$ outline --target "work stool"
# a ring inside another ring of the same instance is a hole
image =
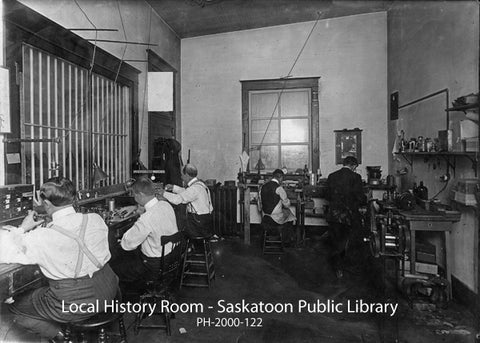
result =
[[[165,329],[168,336],[171,336],[171,327],[170,320],[174,318],[174,314],[169,312],[169,310],[161,311],[161,302],[166,299],[170,305],[175,302],[173,293],[178,290],[180,281],[180,270],[183,265],[184,255],[186,248],[184,233],[180,231],[172,235],[161,237],[162,253],[160,270],[155,272],[151,281],[147,283],[147,291],[141,295],[139,302],[143,310],[143,304],[154,304],[155,310],[153,314],[142,312],[137,313],[134,324],[134,334],[137,335],[140,329]],[[171,247],[171,251],[166,253],[166,247],[168,243]],[[157,320],[158,316],[164,317],[162,321]]]
[[[262,247],[263,254],[284,254],[284,249],[282,232],[283,226],[277,223],[269,216],[263,216],[261,225],[263,230],[263,234]]]
[[[206,287],[210,288],[212,282],[215,278],[215,269],[213,255],[211,249],[210,242],[211,236],[207,237],[193,237],[189,238],[189,244],[187,244],[187,250],[186,257],[184,260],[181,277],[180,288],[183,286],[202,287]],[[194,246],[189,249],[188,247],[192,245]]]
[[[100,343],[110,342],[111,333],[106,331],[106,328],[111,326],[114,322],[118,322],[119,331],[120,341],[122,343],[127,343],[127,337],[126,330],[123,319],[123,313],[109,312],[104,312],[95,315],[89,319],[79,322],[69,323],[64,330],[64,342],[68,343],[72,343],[72,336],[77,336],[77,342],[88,342],[87,338],[89,333],[96,332],[98,337],[94,341]]]

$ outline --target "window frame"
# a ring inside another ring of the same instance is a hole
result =
[[[138,135],[134,135],[133,132],[138,132],[139,125],[138,106],[138,75],[140,71],[124,62],[107,52],[59,25],[19,2],[14,1],[5,3],[4,13],[6,42],[8,42],[6,50],[6,66],[10,71],[10,113],[19,113],[22,105],[22,98],[21,91],[19,86],[22,78],[22,48],[23,44],[29,45],[75,65],[88,70],[92,73],[106,78],[128,87],[130,101],[127,112],[131,113],[129,128],[130,144],[126,153],[130,156],[129,160],[133,161],[139,152]],[[5,163],[6,184],[22,183],[26,176],[22,170],[23,164],[11,164]],[[20,116],[12,116],[12,130],[11,137],[23,137]],[[5,144],[5,154],[22,154],[22,147],[24,143]],[[87,168],[88,180],[91,180],[93,170]],[[87,107],[91,112],[91,97]],[[126,168],[131,176],[131,164]],[[93,155],[90,153],[89,160],[93,162]]]
[[[250,92],[255,91],[277,91],[297,89],[310,89],[310,116],[309,121],[310,125],[309,140],[309,147],[310,161],[308,167],[312,170],[316,170],[320,168],[319,139],[319,120],[318,87],[319,77],[310,77],[308,78],[276,79],[254,80],[249,80],[241,81],[242,91],[242,151],[246,151],[250,155],[252,148],[250,138],[250,124],[251,120],[250,115]],[[247,171],[253,170],[255,166],[248,163]]]

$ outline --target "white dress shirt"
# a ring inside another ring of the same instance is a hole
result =
[[[286,192],[284,188],[280,184],[280,182],[274,178],[271,180],[275,182],[280,185],[277,187],[275,192],[280,198],[279,202],[278,202],[270,215],[273,220],[279,224],[283,224],[287,222],[294,221],[297,219],[290,209],[291,204]],[[259,202],[261,205],[261,190],[259,193]]]
[[[208,214],[213,211],[213,207],[211,202],[210,195],[208,188],[203,182],[198,180],[197,178],[193,178],[187,185],[187,188],[183,188],[175,185],[174,184],[172,192],[164,192],[163,196],[170,202],[175,205],[182,204],[188,204],[187,211],[191,213],[204,214]]]
[[[14,229],[3,234],[0,239],[0,262],[28,264],[38,264],[42,272],[47,278],[55,280],[70,278],[74,278],[79,248],[77,242],[73,239],[52,229],[51,226],[55,225],[78,236],[81,226],[83,214],[75,212],[74,208],[69,206],[52,214],[52,221],[45,227],[38,227],[24,234],[23,229]],[[106,264],[111,257],[108,242],[108,228],[103,219],[97,214],[89,213],[88,220],[84,241],[87,247],[102,266]],[[82,267],[77,277],[90,276],[99,269],[84,255]]]
[[[121,241],[121,245],[124,250],[135,250],[140,244],[142,253],[149,257],[161,257],[162,248],[161,243],[161,237],[171,235],[178,231],[175,214],[171,205],[165,201],[158,201],[155,197],[145,204],[145,211],[134,224],[123,236]],[[167,244],[165,254],[171,253],[171,244]]]

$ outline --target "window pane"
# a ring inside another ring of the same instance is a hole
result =
[[[290,146],[281,146],[282,163],[282,167],[285,167],[290,170],[303,169],[305,165],[310,165],[309,160],[308,145],[294,145]]]
[[[309,90],[297,90],[295,91],[286,91],[282,94],[280,103],[281,105],[281,117],[302,116],[309,116]]]
[[[262,162],[265,167],[264,169],[271,170],[279,168],[278,150],[278,146],[263,146],[261,149],[261,156]],[[259,157],[259,150],[252,150],[250,156],[249,164],[251,171],[257,170],[257,165]]]
[[[279,143],[278,120],[252,120],[251,125],[251,139],[252,145],[256,145],[268,143]],[[268,130],[266,133],[267,127],[268,125]],[[263,142],[261,141],[263,137]]]
[[[279,92],[267,93],[256,93],[250,92],[250,114],[251,118],[268,118],[272,117],[272,112],[274,117],[278,117],[278,105],[276,108],[276,104],[278,100],[278,96]]]
[[[308,142],[309,134],[309,130],[308,119],[282,119],[281,122],[281,142],[283,143],[304,142]]]

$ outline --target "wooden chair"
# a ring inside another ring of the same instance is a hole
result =
[[[262,248],[263,254],[284,254],[283,234],[282,236],[283,225],[277,223],[269,216],[264,215],[262,218],[261,227],[262,225],[263,233]]]
[[[152,280],[147,283],[147,289],[145,293],[140,296],[139,302],[143,307],[142,303],[148,303],[157,304],[156,309],[160,309],[158,305],[162,300],[167,300],[174,303],[174,293],[178,290],[180,282],[181,270],[184,258],[184,253],[186,249],[186,240],[183,232],[180,231],[172,235],[161,237],[162,252],[161,261],[161,269],[154,275],[152,275]],[[166,329],[167,335],[171,335],[170,319],[173,317],[172,313],[166,312],[162,313],[157,311],[153,315],[159,315],[164,317],[164,323],[145,323],[144,320],[150,313],[137,313],[134,326],[134,333],[138,334],[139,330],[145,328],[157,328]],[[165,254],[167,244],[171,244],[172,248],[169,254]],[[150,322],[154,320],[149,319]]]
[[[123,313],[111,312],[103,312],[97,314],[90,318],[80,322],[73,322],[66,325],[64,330],[64,342],[68,343],[72,343],[72,336],[78,336],[79,340],[76,341],[80,343],[87,342],[86,336],[90,333],[95,331],[97,335],[96,342],[103,343],[110,341],[109,338],[112,334],[106,331],[114,322],[118,322],[119,331],[120,343],[127,343],[127,337],[126,330],[123,318]],[[118,290],[115,300],[121,302],[122,298],[120,290]]]
[[[213,256],[211,249],[210,242],[211,237],[205,237],[192,237],[188,239],[189,243],[188,245],[192,244],[194,248],[189,253],[188,251],[184,260],[181,278],[180,289],[182,286],[201,287],[206,287],[210,288],[213,280],[215,279],[215,268]]]

